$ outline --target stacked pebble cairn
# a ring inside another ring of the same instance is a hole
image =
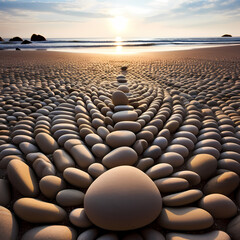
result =
[[[60,85],[57,95],[46,92],[50,89],[45,86],[35,94],[31,92],[20,93],[15,84],[5,87],[1,97],[0,132],[0,165],[2,178],[0,182],[0,239],[5,240],[16,240],[20,235],[22,240],[83,240],[132,239],[137,240],[212,239],[219,240],[240,239],[240,217],[237,213],[240,202],[239,177],[240,171],[240,124],[239,107],[232,101],[229,105],[223,101],[219,106],[211,95],[207,104],[201,104],[201,94],[197,100],[189,100],[189,96],[197,93],[193,90],[186,94],[170,87],[163,88],[148,82],[127,81],[126,69],[112,82],[104,82],[97,86],[75,89],[67,85],[68,95],[63,93]]]

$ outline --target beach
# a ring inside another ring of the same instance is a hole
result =
[[[118,239],[129,240],[176,240],[181,239],[238,240],[240,236],[240,188],[240,45],[189,50],[127,54],[110,54],[76,53],[49,51],[0,51],[0,223],[0,239],[47,240],[96,240]]]

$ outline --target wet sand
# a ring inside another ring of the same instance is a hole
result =
[[[89,54],[36,51],[0,51],[0,220],[0,235],[7,239],[61,239],[65,240],[98,239],[220,239],[240,239],[240,217],[239,213],[240,199],[239,180],[240,168],[240,46],[231,46],[182,51],[121,55]],[[128,70],[121,70],[125,66]]]

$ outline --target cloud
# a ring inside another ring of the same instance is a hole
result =
[[[54,18],[62,16],[61,19],[65,16],[71,17],[73,21],[74,20],[78,20],[82,18],[107,18],[111,16],[108,14],[97,11],[88,11],[86,8],[86,4],[82,1],[71,2],[58,0],[59,1],[43,1],[39,2],[33,1],[26,2],[20,1],[0,1],[0,19],[7,15],[9,20],[11,16],[15,18],[16,16],[21,17],[30,17],[32,16],[40,21],[44,19],[47,20],[45,15],[43,19],[41,15],[48,14],[48,20],[50,21],[54,20],[51,18],[55,17]],[[39,12],[39,15],[35,14]]]

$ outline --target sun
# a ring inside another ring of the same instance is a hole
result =
[[[127,27],[128,19],[126,17],[122,16],[115,16],[115,17],[111,19],[111,22],[114,29],[117,33],[122,33]]]

